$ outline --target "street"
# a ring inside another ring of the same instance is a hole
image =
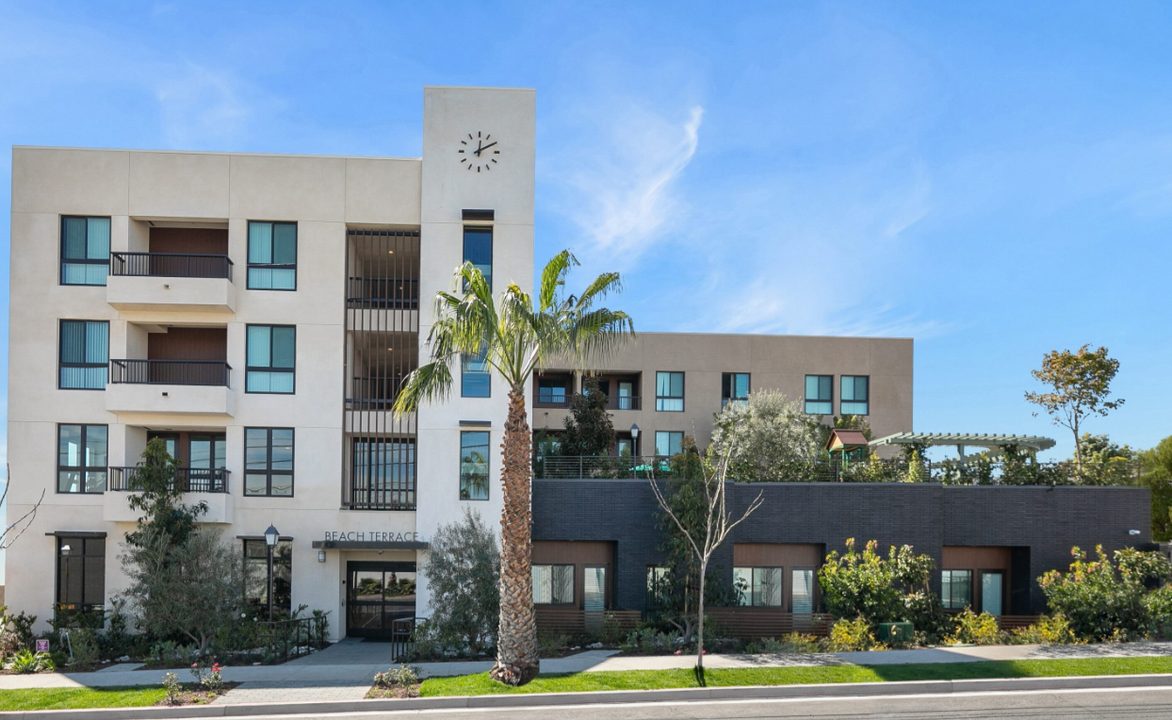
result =
[[[384,718],[391,720],[414,717],[442,720],[546,720],[554,715],[560,720],[653,720],[682,718],[698,720],[724,720],[794,718],[849,718],[853,720],[876,718],[946,718],[965,719],[1012,718],[1115,719],[1139,720],[1172,718],[1172,688],[1117,689],[933,695],[929,696],[727,701],[713,701],[553,707],[416,711],[300,716],[306,719],[334,720]]]

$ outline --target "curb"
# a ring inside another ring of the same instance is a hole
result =
[[[957,693],[1172,687],[1172,674],[1132,675],[960,680],[761,686],[507,695],[461,696],[392,700],[372,700],[192,706],[174,708],[152,707],[0,712],[0,720],[146,720],[152,718],[203,718],[352,713],[457,709],[531,708],[591,704],[611,704],[713,700],[778,699],[873,696],[944,695]]]

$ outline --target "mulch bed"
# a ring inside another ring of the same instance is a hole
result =
[[[210,703],[218,697],[241,684],[237,682],[227,682],[221,691],[214,692],[202,687],[191,684],[185,685],[178,695],[177,701],[173,704],[168,702],[165,698],[156,703],[155,706],[175,707],[189,705],[205,705]]]
[[[417,683],[409,687],[398,686],[392,687],[372,686],[364,698],[368,699],[397,699],[416,698],[420,697],[420,684]]]

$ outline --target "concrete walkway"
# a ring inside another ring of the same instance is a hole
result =
[[[217,700],[217,704],[285,702],[362,699],[370,687],[374,673],[390,668],[390,645],[346,639],[321,652],[280,665],[229,667],[222,672],[226,681],[243,683]],[[1065,646],[1040,646],[1036,645],[932,648],[928,649],[822,654],[734,655],[706,655],[705,664],[711,668],[809,666],[852,664],[879,665],[922,663],[968,662],[991,660],[1148,656],[1172,656],[1172,642]],[[99,687],[159,685],[166,670],[135,670],[139,665],[126,664],[107,667],[95,672],[0,676],[0,690],[27,688]],[[689,669],[694,665],[694,656],[619,656],[614,650],[591,650],[563,658],[542,660],[542,674],[636,670]],[[477,662],[419,663],[425,677],[463,675],[485,672],[493,666],[491,659]],[[188,670],[175,670],[184,683],[191,680]]]

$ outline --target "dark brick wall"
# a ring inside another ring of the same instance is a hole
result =
[[[963,487],[928,484],[819,484],[729,485],[729,504],[736,518],[760,491],[764,493],[764,505],[732,533],[713,561],[731,584],[733,542],[823,544],[825,552],[842,549],[845,539],[877,540],[884,554],[889,545],[909,544],[940,562],[944,545],[1013,547],[1019,566],[1028,558],[1028,568],[1014,568],[1019,592],[1022,579],[1030,578],[1030,592],[1017,595],[1008,611],[1022,614],[1043,612],[1045,598],[1033,580],[1049,569],[1066,569],[1073,544],[1091,550],[1100,543],[1107,551],[1150,543],[1150,494],[1147,489],[1103,487]],[[662,562],[655,500],[646,480],[538,480],[534,482],[534,539],[610,541],[616,542],[616,607],[631,609],[643,608],[646,566]],[[1130,529],[1141,530],[1140,536],[1128,536]]]

